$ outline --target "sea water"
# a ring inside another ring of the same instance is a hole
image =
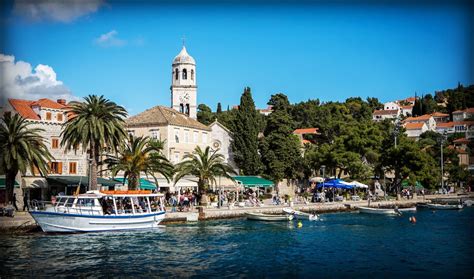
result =
[[[458,211],[441,211],[421,210],[395,217],[350,213],[323,214],[319,221],[302,221],[302,227],[297,226],[298,221],[282,222],[249,221],[244,219],[222,220],[170,225],[157,229],[144,231],[73,234],[53,234],[35,233],[23,235],[0,235],[0,277],[77,277],[145,277],[284,278],[344,277],[349,278],[395,277],[422,278],[473,278],[474,274],[474,222],[474,208],[466,208]],[[409,223],[409,216],[416,216],[417,224]]]

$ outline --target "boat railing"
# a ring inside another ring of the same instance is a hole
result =
[[[33,210],[38,211],[42,211],[47,209],[48,208],[53,208],[54,206],[52,202],[48,201],[31,200],[31,206]]]

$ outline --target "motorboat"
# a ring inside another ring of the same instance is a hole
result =
[[[271,214],[255,213],[248,212],[247,211],[246,216],[248,220],[268,221],[289,221],[293,219],[295,217],[292,215],[275,215]]]
[[[103,231],[130,230],[152,228],[156,228],[165,216],[164,203],[162,194],[155,194],[150,191],[142,191],[92,191],[74,196],[57,196],[54,203],[34,202],[31,212],[29,212],[44,232],[88,232]]]
[[[461,204],[441,204],[429,203],[425,205],[425,208],[439,210],[458,210],[463,208],[463,205]]]
[[[403,213],[404,212],[415,212],[417,211],[417,207],[415,205],[414,207],[400,208],[398,208],[398,211]]]
[[[373,214],[388,215],[401,215],[401,213],[398,209],[390,208],[382,208],[366,207],[360,206],[359,208],[358,206],[359,213]]]
[[[318,220],[318,215],[314,214],[311,214],[295,210],[291,208],[283,208],[283,212],[288,215],[292,215],[297,219],[306,219],[311,221],[315,221]]]

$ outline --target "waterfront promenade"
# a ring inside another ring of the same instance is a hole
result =
[[[271,204],[271,200],[265,200],[262,206],[254,207],[231,207],[225,206],[220,208],[210,207],[197,207],[189,211],[181,212],[172,212],[172,208],[167,208],[166,217],[161,224],[166,224],[178,222],[195,221],[200,221],[216,219],[223,219],[244,217],[247,212],[275,213],[274,214],[282,213],[282,209],[289,206],[288,204],[276,205]],[[339,212],[356,210],[358,206],[366,206],[369,204],[365,199],[360,201],[348,201],[317,203],[297,203],[293,205],[294,209],[306,212],[315,213]],[[36,230],[37,226],[31,216],[26,212],[16,212],[15,217],[0,217],[0,230],[7,231],[15,231],[22,232]],[[424,197],[419,196],[415,199],[389,200],[372,201],[370,206],[394,206],[405,207],[412,206],[419,202],[428,202],[435,199],[449,199],[460,198],[465,199],[467,198],[474,199],[474,194],[460,196],[456,195],[428,195]]]

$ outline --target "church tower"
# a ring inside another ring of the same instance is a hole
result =
[[[181,51],[174,59],[172,66],[171,100],[171,107],[176,110],[187,115],[192,118],[197,119],[197,96],[196,73],[195,59],[188,54],[184,45]]]

